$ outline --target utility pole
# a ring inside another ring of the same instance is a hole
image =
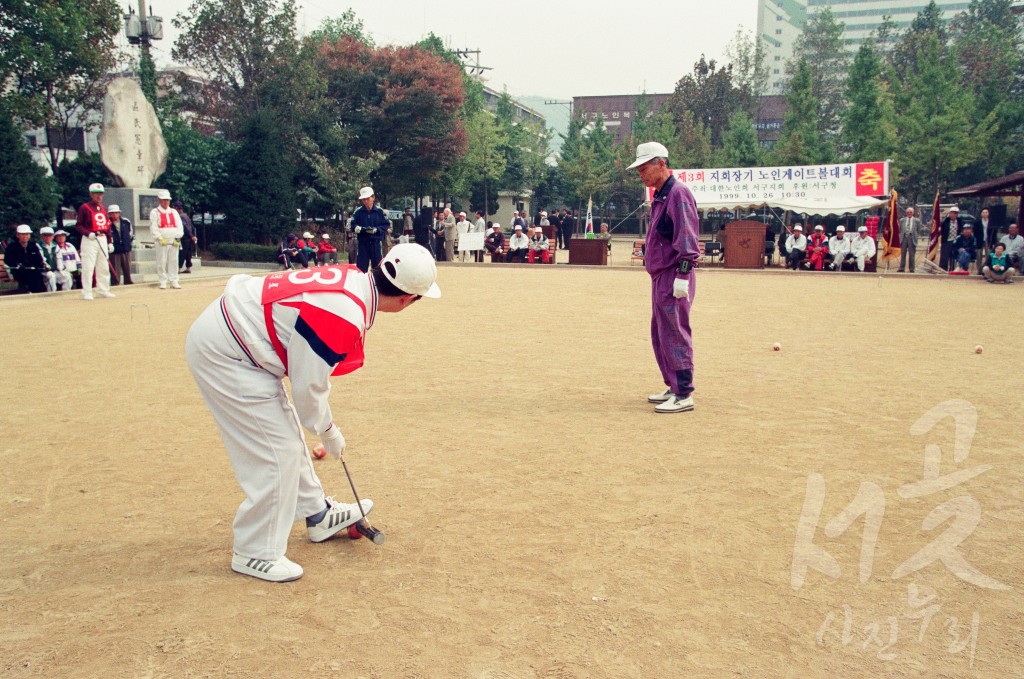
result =
[[[135,15],[133,7],[129,6],[129,14],[124,15],[125,27],[125,33],[129,43],[140,46],[139,76],[143,91],[155,107],[156,103],[156,77],[155,66],[150,53],[151,41],[163,39],[162,17],[152,16],[152,7],[147,17],[146,0],[138,0],[139,15]]]

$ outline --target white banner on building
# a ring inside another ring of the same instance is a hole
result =
[[[712,208],[789,203],[824,204],[883,196],[889,193],[889,161],[875,162],[821,165],[742,168],[713,168],[672,170],[673,174],[691,190],[699,208]],[[648,189],[648,198],[654,195]]]

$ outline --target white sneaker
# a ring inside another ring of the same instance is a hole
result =
[[[273,561],[245,557],[233,553],[231,568],[234,572],[272,582],[287,582],[296,580],[302,577],[303,573],[302,567],[283,556]]]
[[[691,411],[694,409],[694,401],[692,395],[683,398],[673,394],[671,398],[660,404],[655,407],[655,412],[660,413],[673,413]]]
[[[108,291],[101,291],[98,293],[101,297],[108,298],[114,298],[117,296],[113,293]]]
[[[171,282],[171,287],[175,289],[181,289],[181,287],[179,283],[177,282]]]
[[[653,403],[662,403],[667,401],[671,399],[674,395],[670,387],[663,392],[655,394],[648,395],[648,402]]]
[[[92,294],[83,294],[82,299],[86,301],[92,301],[94,298]]]
[[[158,287],[162,290],[165,289],[167,289],[167,283],[160,283]]]
[[[316,543],[324,541],[363,518],[356,503],[336,503],[332,497],[325,498],[330,507],[324,518],[318,523],[312,526],[307,526],[309,537],[311,541]],[[363,512],[368,515],[373,507],[373,501],[365,498],[361,500]]]

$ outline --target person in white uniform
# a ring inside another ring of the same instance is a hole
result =
[[[850,253],[855,262],[858,271],[864,272],[866,261],[872,259],[876,253],[876,245],[874,239],[867,234],[868,230],[866,226],[860,226],[858,229],[858,237],[852,239]]]
[[[310,541],[321,543],[362,518],[357,504],[337,502],[325,495],[307,451],[303,428],[317,435],[332,458],[339,460],[347,445],[329,407],[330,377],[350,373],[363,365],[365,339],[377,312],[400,312],[422,297],[440,298],[433,256],[419,244],[397,244],[368,274],[349,264],[275,273],[262,278],[236,274],[228,281],[224,294],[206,309],[189,329],[185,351],[187,363],[206,403],[214,417],[238,481],[246,495],[234,519],[234,551],[231,567],[233,571],[268,581],[283,582],[300,578],[304,570],[285,556],[292,523],[305,518]],[[362,499],[362,510],[368,514],[374,506],[370,499]],[[288,398],[282,378],[290,379],[292,400]]]
[[[851,241],[846,235],[845,225],[838,225],[834,234],[829,240],[828,246],[830,255],[832,260],[829,266],[832,270],[840,271],[843,263],[851,256]]]
[[[160,190],[157,195],[159,202],[159,206],[152,209],[149,216],[150,222],[150,232],[156,245],[156,267],[160,289],[166,289],[169,281],[172,288],[180,289],[178,261],[181,238],[184,234],[184,227],[179,212],[170,206],[171,194],[166,190]]]

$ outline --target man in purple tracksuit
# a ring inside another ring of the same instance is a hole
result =
[[[635,162],[629,168],[636,168],[643,183],[654,191],[644,259],[645,267],[652,280],[652,342],[655,356],[667,388],[664,392],[650,395],[648,401],[656,404],[655,413],[673,413],[693,410],[693,358],[690,310],[695,290],[694,268],[698,259],[698,219],[695,202],[690,190],[673,176],[668,166],[668,150],[658,142],[646,142],[638,146]]]

